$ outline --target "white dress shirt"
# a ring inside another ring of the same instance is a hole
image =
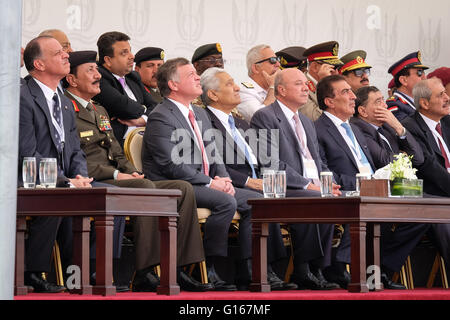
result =
[[[420,113],[419,113],[431,131],[438,147],[440,149],[439,145],[439,141],[441,142],[447,155],[447,158],[450,159],[450,154],[449,149],[444,140],[442,136],[437,132],[436,127],[436,125],[440,122],[437,122],[431,119]]]

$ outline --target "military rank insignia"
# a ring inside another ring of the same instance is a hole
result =
[[[112,130],[112,128],[109,120],[107,116],[103,115],[99,115],[100,121],[99,125],[99,129],[102,131],[107,131]]]
[[[242,84],[245,88],[252,89],[254,88],[253,84],[249,82],[242,82]]]
[[[309,81],[311,80],[307,81],[307,85],[310,91],[310,92],[314,93],[316,92],[316,88],[315,84],[311,81]]]

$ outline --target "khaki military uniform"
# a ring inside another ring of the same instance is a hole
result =
[[[316,89],[317,81],[307,74],[309,91],[308,99],[307,103],[301,107],[300,107],[299,111],[313,121],[317,120],[320,117],[323,112],[320,108],[318,104],[317,97]]]
[[[204,253],[200,230],[198,222],[197,209],[194,192],[191,185],[184,181],[175,180],[154,182],[147,179],[114,180],[114,173],[116,169],[123,173],[131,174],[138,171],[127,159],[120,145],[116,139],[109,121],[108,112],[101,105],[94,105],[92,111],[86,110],[71,94],[66,91],[66,95],[73,101],[81,146],[86,155],[89,176],[99,181],[120,187],[143,188],[178,189],[182,191],[182,196],[177,199],[177,208],[179,213],[177,235],[177,266],[183,266],[204,260]],[[158,218],[152,217],[134,217],[133,222],[134,238],[136,249],[136,269],[140,270],[160,263],[159,229]]]
[[[144,85],[145,90],[150,94],[154,101],[158,103],[162,102],[163,99],[158,89],[150,88]]]

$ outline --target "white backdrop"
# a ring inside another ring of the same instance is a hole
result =
[[[411,52],[421,50],[424,63],[432,70],[441,66],[450,66],[449,51],[450,27],[450,0],[429,0],[425,2],[406,0],[322,0],[314,2],[301,0],[94,0],[23,0],[22,46],[45,29],[54,28],[63,30],[68,36],[75,50],[97,50],[96,41],[102,33],[115,30],[130,35],[133,53],[146,46],[156,46],[165,49],[167,58],[183,56],[190,60],[195,49],[202,44],[217,42],[221,43],[226,61],[225,67],[238,83],[247,79],[245,54],[252,46],[263,43],[268,44],[276,51],[292,45],[308,47],[324,41],[337,40],[340,44],[339,57],[358,48],[368,51],[367,62],[373,66],[371,82],[385,92],[390,78],[386,71],[391,64]]]

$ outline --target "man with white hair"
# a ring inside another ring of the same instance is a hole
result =
[[[280,58],[276,56],[274,52],[270,46],[263,44],[253,47],[248,51],[246,61],[249,79],[247,82],[242,82],[240,93],[241,102],[237,107],[238,110],[247,122],[250,122],[251,118],[256,111],[274,102],[275,101],[274,90],[274,82],[275,76],[280,67]]]
[[[52,37],[58,41],[62,47],[63,51],[67,53],[73,52],[73,50],[71,46],[71,44],[66,34],[62,31],[58,29],[48,29],[43,31],[38,35],[41,36],[48,36]]]

